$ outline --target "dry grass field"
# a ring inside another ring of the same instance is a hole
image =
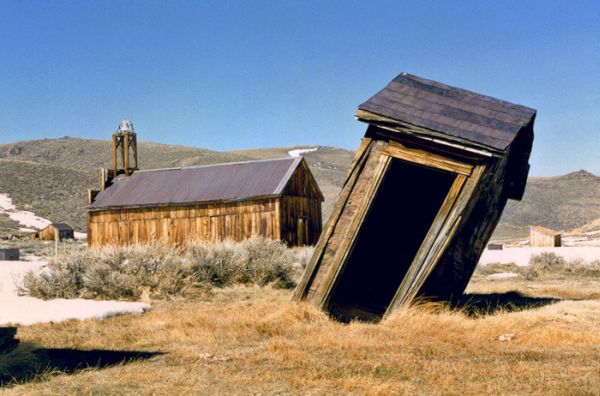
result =
[[[102,321],[77,321],[21,327],[17,333],[24,344],[36,344],[41,374],[4,388],[7,394],[378,394],[526,394],[587,395],[600,394],[600,279],[492,279],[478,274],[469,285],[470,301],[488,308],[473,315],[467,307],[451,309],[437,305],[423,305],[403,310],[379,324],[353,323],[347,325],[336,322],[310,307],[290,302],[291,291],[254,287],[220,288],[191,300],[155,301],[151,311],[141,316],[121,316]]]

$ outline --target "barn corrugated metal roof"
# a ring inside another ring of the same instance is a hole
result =
[[[402,122],[441,133],[451,140],[465,141],[490,148],[495,151],[505,151],[517,135],[519,131],[533,121],[537,110],[526,107],[419,77],[406,73],[401,73],[382,90],[358,107],[363,110]]]
[[[99,193],[89,209],[97,209],[111,207],[134,206],[147,206],[177,204],[186,204],[203,202],[241,200],[250,199],[255,197],[272,196],[281,194],[291,176],[302,161],[302,157],[219,164],[202,166],[137,171],[128,177],[120,176],[105,190]]]

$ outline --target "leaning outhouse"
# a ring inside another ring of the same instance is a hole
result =
[[[368,127],[332,213],[294,295],[295,299],[308,301],[342,320],[360,319],[377,320],[397,307],[411,302],[418,297],[449,299],[461,296],[509,198],[521,200],[529,171],[528,160],[532,146],[536,110],[407,74],[403,72],[377,94],[359,106],[356,117]]]

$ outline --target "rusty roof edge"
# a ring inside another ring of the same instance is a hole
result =
[[[308,175],[315,187],[321,202],[324,202],[325,199],[323,194],[320,188],[318,183],[315,178],[310,169],[310,167],[304,157],[300,157],[301,161],[299,161],[297,166],[296,166],[288,179],[285,183],[281,188],[279,195],[282,195],[293,174],[296,170],[299,165],[300,167],[300,164],[304,164],[308,173]]]
[[[276,198],[281,196],[281,194],[269,194],[267,195],[263,195],[250,197],[240,198],[222,199],[206,201],[186,202],[178,202],[142,204],[124,205],[119,205],[96,207],[92,205],[86,205],[85,208],[87,212],[93,212],[116,209],[124,209],[129,208],[129,209],[153,207],[157,208],[173,206],[175,205],[180,206],[187,206],[210,205],[226,203],[234,203],[241,202],[264,199]]]
[[[279,183],[274,192],[274,194],[281,195],[286,186],[297,168],[299,165],[304,159],[302,156],[298,156],[300,157],[295,158],[286,172]]]

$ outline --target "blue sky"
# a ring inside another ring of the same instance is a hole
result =
[[[583,168],[600,175],[600,1],[198,1],[0,1],[0,143],[63,136],[108,139],[122,117],[133,120],[140,139],[221,150],[294,145],[326,145],[355,149],[366,126],[354,120],[355,107],[404,71],[538,109],[532,163],[532,175],[556,175]]]

